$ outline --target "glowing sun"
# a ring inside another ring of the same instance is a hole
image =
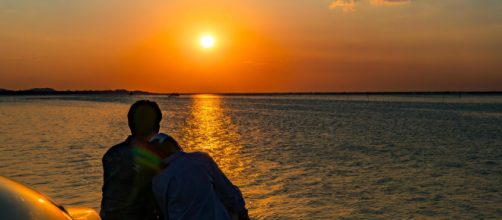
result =
[[[203,35],[200,39],[200,45],[204,48],[210,48],[214,47],[215,43],[215,38],[213,36],[209,35]]]

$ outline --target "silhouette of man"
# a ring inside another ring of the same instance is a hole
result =
[[[102,160],[104,172],[104,181],[102,189],[102,196],[100,216],[104,220],[140,220],[160,219],[161,217],[154,199],[151,186],[153,176],[157,174],[160,168],[161,158],[166,157],[160,152],[154,150],[148,143],[149,139],[159,132],[162,115],[160,108],[156,103],[146,100],[141,100],[132,105],[128,113],[128,122],[131,134],[125,141],[110,148],[104,155]]]
[[[199,219],[210,220],[228,220],[232,219],[249,220],[243,197],[238,187],[234,186],[209,155],[199,152],[187,153],[183,152],[176,141],[170,136],[160,134],[153,139],[163,135],[163,142],[159,146],[166,158],[162,162],[165,169],[154,178],[152,183],[154,195],[166,220],[170,219],[181,220],[195,220]]]

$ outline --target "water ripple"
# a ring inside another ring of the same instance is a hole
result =
[[[47,194],[65,205],[84,206],[99,209],[102,179],[101,157],[109,147],[123,140],[128,134],[126,116],[129,106],[137,99],[145,98],[157,100],[165,115],[161,129],[177,138],[187,151],[204,151],[209,153],[230,178],[243,191],[251,214],[255,219],[365,219],[456,218],[465,219],[500,218],[502,213],[502,152],[502,103],[499,98],[493,101],[484,98],[478,103],[473,96],[464,102],[457,97],[451,100],[440,97],[441,101],[428,97],[345,97],[337,96],[237,97],[206,96],[182,96],[174,99],[162,96],[136,97],[70,96],[60,97],[0,98],[0,118],[2,125],[0,132],[0,174],[23,182]]]

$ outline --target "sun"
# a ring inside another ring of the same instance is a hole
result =
[[[209,35],[203,35],[200,39],[200,45],[204,48],[210,48],[214,47],[215,43],[215,38],[213,36]]]

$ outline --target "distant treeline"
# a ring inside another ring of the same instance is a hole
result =
[[[111,90],[68,90],[60,91],[50,88],[33,88],[35,89],[21,90],[14,90],[0,89],[0,95],[154,95],[158,93],[153,93],[142,91],[131,91],[123,89]]]
[[[502,91],[426,91],[428,92],[421,91],[413,92],[415,91],[407,92],[387,92],[382,92],[294,92],[272,93],[218,93],[221,95],[225,95],[234,96],[238,95],[243,96],[255,96],[259,95],[270,96],[278,96],[299,95],[418,95],[416,96],[423,95],[502,95]]]
[[[300,95],[418,95],[460,95],[458,96],[467,95],[502,95],[502,91],[435,91],[425,92],[422,91],[418,92],[294,92],[272,93],[215,93],[219,95],[238,96],[277,96]],[[180,93],[155,93],[137,90],[133,91],[123,89],[109,90],[65,90],[61,91],[50,88],[32,88],[34,89],[22,90],[14,90],[0,89],[0,95],[163,95],[178,96]],[[192,95],[198,93],[183,93],[186,95]]]

